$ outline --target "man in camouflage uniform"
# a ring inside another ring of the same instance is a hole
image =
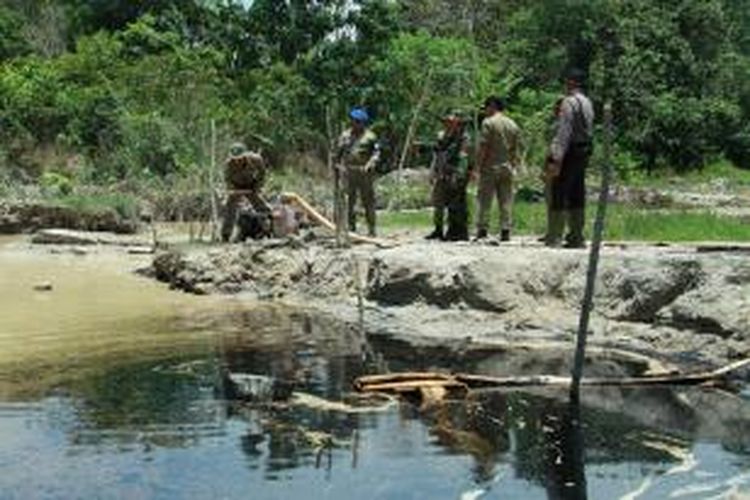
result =
[[[374,188],[375,168],[380,158],[380,150],[377,137],[368,127],[369,115],[363,108],[355,108],[350,111],[351,127],[343,132],[338,141],[336,159],[337,166],[346,176],[348,215],[348,224],[351,231],[356,231],[356,205],[357,195],[361,197],[370,236],[375,236],[376,225],[375,194]]]
[[[443,129],[439,134],[434,149],[431,170],[431,176],[433,184],[432,198],[434,209],[434,230],[426,239],[435,239],[455,241],[468,239],[466,189],[469,175],[468,152],[469,141],[465,131],[465,119],[460,113],[453,111],[443,117]],[[444,233],[444,217],[446,208],[448,212],[448,232]]]
[[[482,122],[479,155],[477,161],[479,173],[479,186],[478,190],[479,210],[477,228],[477,239],[485,238],[488,232],[490,213],[493,198],[497,197],[500,210],[501,241],[509,241],[512,224],[513,182],[516,171],[520,162],[519,143],[520,131],[515,122],[505,115],[505,102],[498,97],[492,96],[485,101],[485,118]]]
[[[551,185],[551,209],[546,245],[551,246],[560,246],[567,218],[568,231],[564,245],[570,248],[581,248],[585,246],[583,231],[585,224],[585,174],[592,150],[594,111],[591,101],[584,94],[582,90],[584,75],[582,71],[573,69],[566,76],[566,96],[561,103],[556,132],[550,146],[550,153],[552,164],[550,169]]]
[[[261,155],[247,150],[243,143],[234,143],[230,149],[230,154],[225,164],[224,176],[228,193],[224,208],[224,214],[221,232],[222,241],[227,242],[231,239],[237,219],[238,211],[244,206],[249,204],[250,208],[256,213],[270,216],[271,208],[263,198],[260,192],[265,179],[266,168],[265,163]]]

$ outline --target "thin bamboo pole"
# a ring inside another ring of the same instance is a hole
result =
[[[572,372],[572,380],[570,390],[571,401],[578,401],[580,394],[580,386],[585,358],[585,353],[590,317],[593,307],[594,292],[603,237],[611,175],[612,109],[611,102],[606,101],[604,111],[604,160],[601,185],[591,247],[589,257],[586,285],[578,328],[575,354]]]
[[[431,67],[426,76],[422,91],[417,103],[412,114],[405,141],[402,149],[397,168],[397,205],[396,209],[400,211],[401,198],[403,186],[403,172],[416,131],[418,121],[420,117],[422,110],[430,95],[431,91],[433,70]]]
[[[209,180],[209,185],[211,205],[211,216],[212,220],[211,227],[211,242],[213,243],[217,241],[219,222],[218,204],[216,198],[217,193],[216,188],[215,170],[216,168],[216,124],[213,118],[210,123],[211,142],[210,149]]]

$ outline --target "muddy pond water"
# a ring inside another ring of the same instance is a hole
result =
[[[176,293],[132,273],[138,259],[115,254],[33,251],[15,239],[0,240],[0,498],[202,498],[398,499],[561,498],[742,498],[750,496],[750,397],[696,389],[586,390],[576,428],[562,393],[509,391],[477,394],[468,399],[423,410],[406,402],[348,411],[345,406],[327,405],[345,398],[355,377],[378,370],[450,368],[483,372],[504,359],[487,352],[481,358],[459,359],[440,349],[417,349],[392,341],[364,341],[356,328],[339,323],[324,313],[239,299],[195,297]],[[227,400],[225,370],[296,381],[295,391],[318,404],[242,404]],[[52,290],[34,290],[47,281]]]

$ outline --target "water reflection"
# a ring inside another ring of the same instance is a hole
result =
[[[750,403],[743,399],[699,390],[587,390],[581,407],[569,407],[566,392],[483,391],[472,394],[469,399],[416,406],[406,404],[388,412],[348,413],[286,403],[247,404],[225,399],[223,370],[297,380],[296,390],[337,402],[350,390],[352,380],[369,369],[362,364],[364,346],[355,329],[315,314],[271,308],[200,316],[189,327],[215,333],[202,349],[110,363],[53,390],[55,395],[29,405],[3,405],[0,414],[0,465],[9,472],[0,479],[0,486],[12,498],[45,490],[61,497],[95,496],[99,490],[122,492],[144,478],[145,470],[170,484],[166,491],[146,481],[137,490],[147,497],[245,498],[249,490],[258,498],[288,497],[367,498],[465,498],[495,497],[563,499],[625,495],[647,479],[646,497],[659,497],[700,482],[692,473],[698,469],[728,484],[734,480],[739,491],[747,491],[749,479],[742,479],[741,473],[750,463]],[[472,369],[445,350],[415,352],[404,347],[379,345],[374,348],[390,367],[410,366],[417,357],[423,370],[444,367]],[[31,477],[23,469],[37,463],[47,464],[51,471]],[[93,471],[105,468],[107,480],[95,479]],[[493,361],[487,357],[480,361],[484,367]],[[714,446],[705,452],[703,442]]]

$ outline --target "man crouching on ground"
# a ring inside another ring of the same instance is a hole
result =
[[[271,208],[261,195],[261,190],[265,180],[266,168],[265,162],[260,154],[248,150],[243,143],[234,143],[230,149],[230,154],[225,163],[224,176],[228,193],[224,207],[224,215],[221,230],[222,241],[227,242],[231,239],[237,220],[238,210],[249,203],[251,210],[257,214],[266,214],[270,218]]]

